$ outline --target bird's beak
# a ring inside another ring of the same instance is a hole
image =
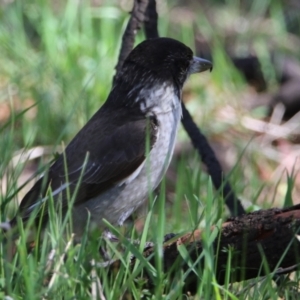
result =
[[[197,57],[194,56],[189,69],[189,74],[199,73],[205,71],[209,69],[211,72],[213,68],[213,67],[212,63],[209,61],[208,60]]]

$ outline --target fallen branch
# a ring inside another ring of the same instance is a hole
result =
[[[214,269],[218,284],[224,284],[226,277],[226,267],[231,256],[229,281],[234,282],[254,278],[268,274],[276,275],[288,273],[297,269],[299,261],[299,242],[296,237],[300,227],[300,204],[287,209],[275,209],[263,210],[230,219],[221,225],[218,238],[216,238],[211,247],[215,257]],[[222,169],[214,153],[206,139],[193,121],[183,103],[183,125],[207,168],[216,189],[221,191],[232,214],[243,214],[244,210],[240,202],[235,195],[229,183],[224,182]],[[197,230],[178,238],[172,239],[163,245],[163,260],[165,271],[174,276],[181,270],[186,271],[190,270],[186,259],[181,256],[179,248],[185,246],[190,256],[190,261],[194,262],[196,270],[204,267],[202,231]],[[135,12],[142,12],[137,7],[142,3],[145,16],[138,17],[139,24],[130,35],[130,47],[126,47],[127,51],[133,46],[132,38],[134,38],[136,31],[140,26],[141,21],[145,22],[145,28],[146,38],[153,38],[158,37],[155,0],[135,2],[130,22],[135,18]],[[197,290],[200,278],[193,272],[187,272],[184,289],[193,293]],[[155,247],[148,247],[143,254],[151,264],[155,266],[154,255]],[[119,268],[121,261],[116,261],[108,265],[108,272],[113,276]],[[134,265],[137,258],[133,258],[131,264]],[[124,34],[123,43],[127,40]],[[120,54],[120,58],[128,55]],[[128,25],[128,31],[133,27]],[[123,61],[119,60],[120,67]]]
[[[277,209],[261,210],[238,217],[232,218],[222,224],[219,232],[220,236],[216,238],[212,245],[215,256],[215,273],[219,284],[224,284],[229,252],[232,258],[231,261],[231,272],[229,282],[236,282],[265,275],[271,273],[280,275],[292,272],[298,268],[300,252],[300,245],[296,236],[300,229],[300,204],[287,209]],[[204,267],[204,259],[199,257],[203,251],[202,230],[196,230],[177,239],[173,239],[165,243],[163,247],[164,251],[163,260],[165,272],[172,272],[174,269],[174,277],[178,270],[189,270],[186,260],[180,254],[179,247],[184,245],[189,253],[191,261],[196,263],[194,267],[198,270]],[[193,293],[197,290],[199,279],[197,275],[190,271],[185,283],[184,289]],[[154,256],[155,247],[150,247],[144,251],[143,256],[148,258],[151,264],[155,267]],[[121,261],[116,261],[109,266],[110,274],[115,273]],[[136,259],[132,258],[132,267]],[[264,262],[268,265],[266,269]]]

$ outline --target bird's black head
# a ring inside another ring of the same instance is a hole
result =
[[[157,38],[146,40],[134,48],[125,61],[122,70],[122,74],[131,78],[128,80],[133,80],[132,76],[134,75],[141,80],[149,80],[149,78],[154,80],[173,81],[180,86],[181,88],[189,73],[189,68],[193,59],[193,53],[191,49],[179,41],[169,38]]]
[[[212,64],[206,60],[194,57],[191,49],[179,41],[169,38],[156,38],[143,41],[133,49],[126,59],[116,81],[109,103],[120,104],[125,103],[126,106],[131,106],[145,98],[145,92],[141,96],[140,91],[151,90],[157,90],[161,87],[164,88],[167,86],[174,88],[174,92],[180,100],[180,97],[182,88],[185,81],[190,74],[207,70],[212,68]],[[119,95],[123,95],[121,100]],[[127,94],[126,99],[123,97]]]
[[[212,64],[206,60],[193,57],[193,51],[188,47],[179,41],[169,38],[156,38],[152,39],[146,40],[135,47],[130,53],[124,62],[120,76],[122,76],[129,81],[133,82],[136,78],[140,81],[152,79],[155,80],[171,81],[181,88],[189,74],[204,71],[212,68]]]

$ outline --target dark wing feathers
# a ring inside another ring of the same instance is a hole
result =
[[[61,154],[57,161],[50,167],[47,178],[41,178],[27,194],[22,201],[19,210],[21,216],[25,220],[29,217],[31,213],[45,196],[49,185],[53,193],[58,190],[68,182],[68,186],[71,196],[80,180],[80,185],[76,195],[75,204],[83,203],[87,200],[103,192],[132,174],[145,160],[145,154],[146,136],[149,135],[150,141],[150,148],[152,148],[156,140],[157,132],[156,120],[154,117],[146,118],[137,118],[133,121],[123,119],[123,124],[117,120],[113,128],[108,119],[102,118],[96,115],[101,113],[101,108],[97,113],[76,136],[65,150],[65,154]],[[54,195],[54,200],[62,199],[62,209],[68,206],[66,188],[59,195]],[[84,168],[82,167],[86,157],[88,151],[88,159]],[[90,140],[86,140],[84,135],[88,135]],[[65,165],[64,160],[66,160],[67,172],[65,170]],[[42,210],[47,214],[47,209]],[[148,127],[150,133],[146,133]]]

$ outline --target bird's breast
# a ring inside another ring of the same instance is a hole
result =
[[[174,109],[166,113],[158,114],[156,115],[159,127],[158,132],[157,140],[155,144],[148,157],[149,161],[148,165],[151,165],[150,172],[152,180],[152,185],[155,189],[160,182],[168,167],[172,157],[174,149],[178,128],[179,123],[181,115],[181,107],[179,104],[176,108],[175,106]]]
[[[130,177],[121,184],[115,186],[84,204],[84,208],[91,214],[91,222],[101,226],[103,217],[113,224],[117,224],[121,225],[147,198],[149,194],[159,185],[168,167],[172,157],[179,123],[182,113],[179,98],[176,99],[168,99],[169,103],[177,103],[177,105],[168,106],[167,110],[152,111],[151,114],[155,115],[157,122],[158,130],[156,141],[148,153],[146,153],[146,159],[141,167],[137,169],[134,175]],[[74,219],[79,223],[80,215]]]

